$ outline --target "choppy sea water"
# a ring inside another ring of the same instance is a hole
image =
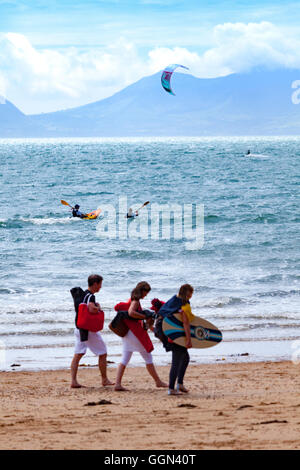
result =
[[[155,297],[165,300],[176,293],[180,285],[187,282],[194,286],[195,292],[191,302],[193,312],[217,325],[223,332],[224,341],[213,349],[191,350],[191,359],[196,362],[291,359],[300,348],[300,329],[299,300],[300,286],[299,263],[299,170],[300,138],[281,138],[67,139],[29,140],[0,140],[0,199],[1,203],[0,226],[1,282],[0,287],[0,370],[12,370],[12,364],[20,364],[19,369],[59,368],[69,366],[73,355],[74,336],[74,311],[69,289],[80,284],[85,289],[88,275],[95,272],[104,276],[103,288],[96,297],[106,314],[106,326],[102,333],[108,347],[108,360],[117,363],[122,354],[121,340],[110,332],[107,325],[114,314],[113,305],[127,299],[136,283],[144,279],[152,285],[152,291],[142,304],[146,308],[150,306],[150,300]],[[145,224],[149,226],[153,204],[164,205],[204,204],[204,245],[189,251],[185,237],[175,239],[173,226],[170,238],[145,236]],[[105,211],[100,221],[85,221],[70,218],[69,208],[60,204],[61,198],[72,204],[78,203],[83,211],[90,211],[100,207],[113,208],[112,220]],[[123,215],[119,213],[120,198],[137,207],[149,200],[150,204],[141,211],[142,218],[128,222],[129,235],[125,236]],[[158,364],[167,364],[171,359],[155,338],[154,360]],[[115,217],[124,232],[116,230],[116,238],[102,231],[103,226],[111,227]],[[96,365],[96,359],[90,352],[82,362]],[[142,360],[136,352],[130,364],[141,364]],[[257,157],[244,157],[249,148]]]

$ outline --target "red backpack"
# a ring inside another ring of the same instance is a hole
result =
[[[91,332],[97,332],[103,329],[104,323],[104,312],[101,310],[94,314],[89,311],[88,305],[90,298],[93,294],[87,294],[79,305],[78,311],[77,328],[87,330]],[[86,301],[87,298],[87,303]]]

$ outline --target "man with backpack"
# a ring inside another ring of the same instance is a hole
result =
[[[76,327],[75,332],[75,350],[73,359],[71,365],[71,388],[79,388],[83,387],[77,382],[77,375],[79,363],[81,359],[89,348],[93,353],[99,357],[99,368],[102,379],[102,386],[113,385],[107,377],[107,349],[99,331],[96,332],[83,329],[78,326],[78,316],[80,308],[85,307],[88,313],[95,315],[99,314],[101,311],[100,305],[96,302],[95,295],[101,289],[103,280],[102,276],[95,274],[89,276],[88,281],[88,289],[84,292],[79,286],[70,290],[73,298],[76,315],[75,322]]]

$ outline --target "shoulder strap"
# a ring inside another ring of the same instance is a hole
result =
[[[82,302],[83,303],[84,303],[88,304],[90,301],[90,297],[95,294],[88,294],[90,293],[86,294]],[[86,300],[87,296],[88,298],[87,303]]]

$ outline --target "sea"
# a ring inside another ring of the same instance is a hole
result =
[[[109,366],[114,368],[121,359],[122,341],[107,326],[115,314],[114,305],[129,298],[132,290],[139,281],[148,281],[153,289],[142,303],[144,308],[150,308],[153,297],[165,301],[178,292],[180,286],[187,282],[195,288],[191,304],[193,313],[215,324],[223,332],[223,341],[216,347],[190,350],[191,363],[291,360],[297,365],[300,359],[299,182],[300,137],[258,137],[194,138],[113,138],[33,139],[0,139],[0,253],[1,257],[0,310],[0,371],[55,369],[70,367],[74,349],[74,309],[70,289],[76,286],[87,288],[87,277],[94,272],[103,276],[103,286],[96,297],[105,313],[105,324],[102,335],[107,345]],[[61,204],[61,200],[80,205],[80,210],[87,212],[102,208],[99,220],[72,219],[69,207]],[[157,339],[152,335],[155,365],[169,364],[171,359]],[[129,207],[136,209],[148,201],[137,219],[127,220],[124,215]],[[81,362],[87,366],[95,367],[98,359],[89,351]],[[135,352],[130,365],[143,365],[143,359]]]

